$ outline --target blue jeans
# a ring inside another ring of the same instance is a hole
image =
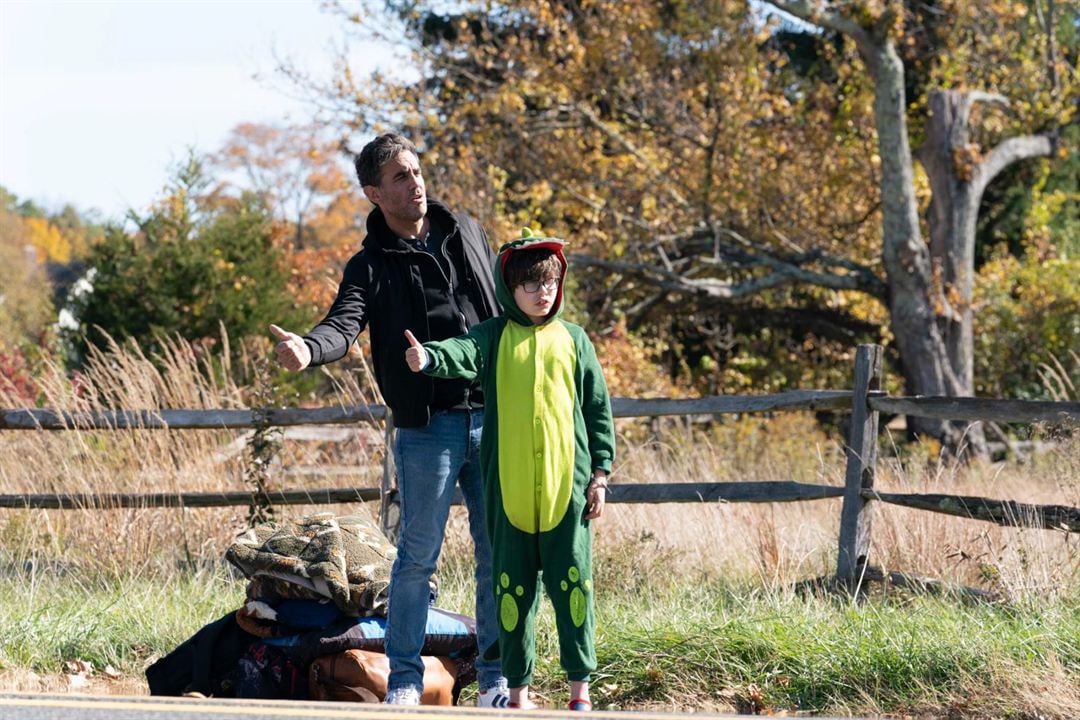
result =
[[[492,552],[486,528],[479,450],[484,411],[451,410],[434,413],[427,428],[397,428],[394,448],[401,513],[397,556],[392,569],[386,635],[386,650],[391,670],[387,688],[411,687],[422,690],[424,669],[420,654],[424,639],[430,598],[429,579],[434,572],[444,539],[445,528],[456,483],[460,486],[469,517],[469,527],[475,548],[476,570],[476,612],[479,653],[476,663],[479,687],[482,692],[502,683],[501,661],[484,661],[483,652],[499,639],[492,583]]]

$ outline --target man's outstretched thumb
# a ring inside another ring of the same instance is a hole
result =
[[[291,334],[274,324],[270,324],[269,328],[271,332],[277,339],[282,340],[287,340],[291,338]]]
[[[405,335],[408,342],[411,347],[422,347],[421,343],[417,340],[410,330],[406,329],[405,331]]]

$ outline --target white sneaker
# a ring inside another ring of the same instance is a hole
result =
[[[504,709],[508,707],[510,697],[508,691],[505,687],[497,685],[485,691],[479,693],[477,704],[478,707]]]
[[[418,690],[412,687],[400,687],[392,689],[388,692],[384,700],[384,704],[411,705],[420,705],[420,694]]]

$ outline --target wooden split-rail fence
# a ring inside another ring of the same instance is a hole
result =
[[[1080,423],[1080,403],[949,397],[891,397],[882,392],[882,348],[876,344],[857,347],[853,390],[802,390],[762,396],[713,396],[694,399],[612,399],[614,417],[694,416],[811,410],[852,413],[844,487],[787,481],[614,484],[609,489],[608,503],[793,502],[843,497],[839,527],[836,579],[856,582],[867,571],[871,528],[871,503],[881,502],[1004,525],[1080,532],[1080,508],[1062,505],[1044,505],[975,496],[878,492],[874,487],[880,413],[951,420],[1057,424]],[[0,410],[0,430],[37,431],[141,429],[239,429],[366,423],[384,423],[388,446],[392,429],[386,408],[377,404],[347,407],[214,410],[171,410],[74,413],[42,409]],[[252,491],[210,493],[64,494],[0,495],[0,508],[45,509],[98,509],[168,507],[193,508],[252,504]],[[392,453],[386,451],[381,488],[335,488],[268,491],[268,499],[275,504],[328,504],[379,500],[384,527],[391,529],[396,492],[393,488]]]

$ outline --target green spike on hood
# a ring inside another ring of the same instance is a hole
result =
[[[545,248],[553,251],[558,258],[562,268],[559,287],[552,310],[548,317],[548,321],[560,315],[562,311],[564,284],[567,268],[567,263],[563,251],[566,241],[559,238],[536,235],[530,228],[523,228],[520,238],[500,246],[493,270],[496,287],[496,296],[503,308],[504,314],[519,324],[529,326],[534,325],[526,314],[517,306],[511,290],[507,287],[503,270],[510,253],[521,250]]]

